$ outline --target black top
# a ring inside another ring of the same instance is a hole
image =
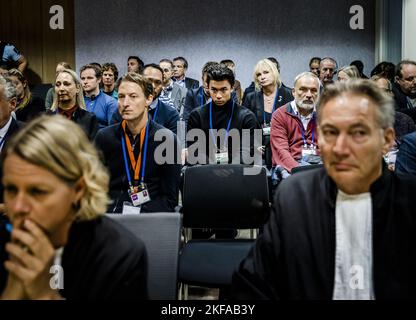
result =
[[[89,221],[77,221],[73,223],[69,233],[68,241],[64,248],[62,259],[62,267],[64,271],[64,289],[59,292],[64,298],[74,300],[117,299],[147,299],[147,260],[145,247],[142,241],[121,225],[107,217],[103,216]],[[0,229],[0,293],[4,290],[7,274],[3,264],[6,258],[4,247],[5,243],[9,241],[9,236],[5,232],[5,228],[1,224]]]
[[[410,116],[415,123],[416,123],[416,108],[413,108],[410,104],[405,93],[401,90],[400,86],[396,83],[394,83],[392,87],[394,96],[395,103],[395,107],[396,111],[399,111],[406,114]]]
[[[24,122],[27,122],[41,115],[45,112],[45,105],[44,100],[38,97],[32,96],[31,100],[30,101],[26,106],[21,109],[16,109],[16,112],[15,110],[17,120]]]
[[[150,120],[148,147],[146,160],[145,177],[144,181],[147,186],[151,200],[141,206],[141,212],[169,212],[173,211],[178,202],[179,180],[181,167],[180,162],[177,158],[177,142],[176,135],[169,130]],[[114,202],[108,207],[108,212],[121,213],[124,201],[132,202],[128,193],[129,187],[123,155],[121,138],[124,133],[120,123],[99,130],[95,139],[95,144],[102,153],[104,164],[108,167],[110,174],[110,189],[109,193],[111,198]],[[154,158],[155,150],[163,143],[174,147],[174,155],[169,153],[168,157],[177,164],[158,164]],[[165,137],[163,141],[155,141],[155,135],[158,130],[161,130],[160,134]],[[136,155],[140,152],[140,143],[137,143],[134,148]],[[134,171],[131,167],[130,161],[128,161],[130,169],[130,176],[134,179]],[[140,135],[136,135],[136,141],[140,141]]]
[[[255,114],[259,124],[259,126],[263,126],[265,122],[269,127],[271,122],[272,113],[266,112],[264,110],[264,100],[262,91],[254,91],[249,93],[248,93],[244,101],[244,106],[251,110]],[[280,107],[293,100],[291,89],[286,87],[282,85],[278,90],[278,95],[274,112]],[[263,144],[265,147],[265,153],[263,157],[266,165],[270,169],[272,166],[272,154],[270,142],[270,135],[263,135]]]
[[[244,163],[243,158],[243,154],[249,152],[251,156],[253,155],[254,141],[254,130],[259,128],[258,124],[254,115],[251,111],[246,108],[234,103],[234,111],[230,126],[230,132],[228,136],[228,146],[229,162],[230,164],[234,158],[234,163]],[[213,159],[215,148],[209,148],[214,146],[212,142],[212,135],[210,135],[210,103],[207,104],[192,111],[189,118],[187,129],[188,134],[193,129],[201,129],[204,133],[206,142],[205,146],[200,146],[198,151],[204,151],[204,155],[207,163],[210,159],[206,157],[208,152],[209,156]],[[212,115],[213,129],[226,129],[231,118],[233,101],[229,100],[224,106],[217,106],[212,101]],[[238,131],[240,139],[240,152],[236,154],[232,155],[233,142],[231,130],[235,129]],[[250,150],[247,150],[242,142],[243,133],[243,129],[250,129],[250,141],[249,146]],[[188,148],[196,148],[199,144],[197,140],[194,143],[188,142]]]
[[[336,228],[335,219],[337,188],[333,180],[329,177],[324,169],[314,169],[294,175],[280,183],[274,199],[272,212],[269,221],[247,257],[242,263],[233,278],[233,293],[235,299],[332,299],[335,275]],[[384,166],[382,176],[374,182],[370,188],[373,216],[373,225],[372,229],[373,247],[374,291],[376,299],[415,299],[416,275],[414,271],[416,267],[416,219],[413,198],[416,193],[416,179],[394,174]]]
[[[93,141],[98,130],[98,121],[95,114],[92,113],[80,108],[77,108],[74,112],[72,116],[71,120],[78,124],[84,131],[89,139],[89,140]],[[49,110],[45,113],[49,115],[53,115],[57,114],[56,110],[55,112]]]

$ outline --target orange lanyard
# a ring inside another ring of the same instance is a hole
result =
[[[131,143],[129,138],[126,132],[126,122],[124,119],[122,122],[122,127],[124,131],[127,148],[132,168],[134,169],[134,179],[135,181],[139,181],[139,175],[141,167],[142,161],[142,153],[146,130],[146,126],[141,130],[140,135],[140,152],[137,161],[136,161]]]

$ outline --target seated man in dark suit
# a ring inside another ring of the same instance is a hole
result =
[[[100,130],[97,134],[95,141],[97,147],[101,150],[104,157],[104,164],[108,167],[110,174],[110,186],[109,195],[114,202],[108,207],[108,212],[120,213],[125,212],[168,212],[173,211],[178,202],[179,181],[181,166],[176,162],[172,163],[167,159],[161,159],[157,156],[164,156],[157,153],[160,145],[166,141],[166,145],[176,148],[177,144],[176,135],[169,130],[164,128],[149,117],[149,108],[154,100],[153,95],[154,89],[149,79],[136,73],[129,73],[121,78],[119,89],[118,108],[122,118],[122,122]],[[157,135],[166,138],[164,142],[158,140]],[[172,150],[172,154],[176,154],[176,150]],[[167,152],[167,158],[171,154]]]
[[[395,99],[396,105],[396,110],[408,114],[416,123],[416,62],[409,60],[402,60],[396,67],[396,71],[395,82],[393,86],[393,91]]]
[[[189,90],[190,89],[195,89],[199,87],[199,81],[185,76],[185,72],[186,72],[188,68],[188,64],[187,60],[183,57],[177,57],[173,59],[173,69],[174,73],[173,76],[173,80],[178,84],[183,87],[185,87]]]
[[[12,112],[16,106],[17,102],[16,93],[16,89],[12,82],[0,76],[0,155],[5,146],[10,138],[23,126],[23,123],[14,119],[11,115],[11,111]],[[1,180],[2,176],[2,163],[0,163],[0,204],[3,203],[3,185]],[[1,217],[1,210],[0,215]]]

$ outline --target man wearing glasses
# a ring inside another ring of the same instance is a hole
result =
[[[416,122],[416,62],[409,60],[402,60],[396,67],[395,82],[393,86],[393,92],[395,97],[396,105],[397,110],[407,114]]]

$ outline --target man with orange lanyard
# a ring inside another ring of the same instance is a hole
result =
[[[319,149],[317,143],[317,136],[316,105],[319,95],[320,82],[317,76],[310,72],[305,72],[298,75],[295,79],[293,92],[294,100],[277,109],[272,118],[271,125],[271,135],[272,159],[274,171],[280,173],[280,179],[284,179],[289,176],[293,168],[305,165],[322,163],[319,154]]]
[[[174,211],[178,198],[180,170],[180,164],[169,164],[160,159],[155,159],[155,151],[162,142],[155,139],[156,132],[162,130],[162,136],[167,138],[166,145],[176,146],[176,136],[169,130],[154,122],[149,116],[149,107],[153,100],[153,87],[149,80],[136,73],[130,73],[122,77],[119,87],[118,108],[122,118],[121,122],[100,130],[97,134],[95,141],[97,146],[101,150],[104,157],[104,162],[110,172],[110,198],[114,201],[108,208],[108,212],[121,213],[162,212]]]

